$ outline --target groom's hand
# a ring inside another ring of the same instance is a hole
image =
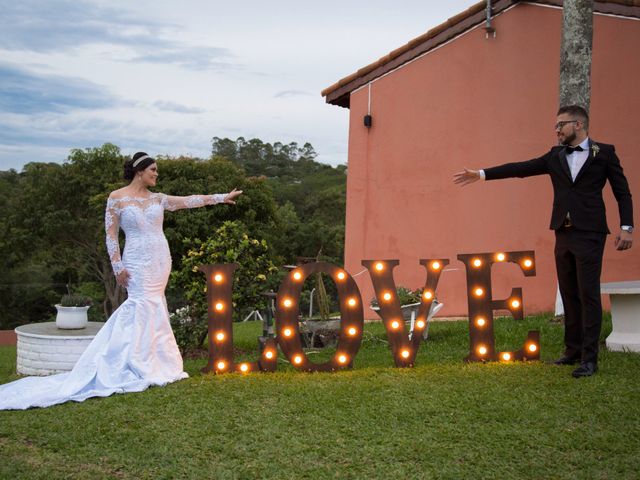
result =
[[[632,233],[623,230],[622,229],[615,239],[615,246],[617,250],[625,250],[631,248],[632,244]]]
[[[473,183],[481,179],[480,172],[476,170],[471,170],[464,167],[464,171],[454,174],[454,183],[463,186]]]

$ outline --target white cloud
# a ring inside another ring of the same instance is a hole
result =
[[[224,2],[213,0],[183,0],[180,4],[167,0],[142,0],[135,2],[107,2],[99,0],[23,0],[19,2],[0,0],[0,156],[0,168],[16,168],[36,158],[46,161],[63,161],[71,148],[98,146],[106,142],[118,144],[126,154],[142,150],[155,154],[209,156],[211,137],[257,137],[266,142],[310,142],[318,153],[318,160],[334,164],[347,162],[348,110],[326,104],[319,91],[474,4],[476,0],[454,0],[442,2],[370,0],[328,1],[318,4],[289,0]]]
[[[169,101],[156,101],[153,105],[160,110],[180,113],[191,114],[197,114],[206,112],[206,110],[202,108],[185,106],[181,104]]]

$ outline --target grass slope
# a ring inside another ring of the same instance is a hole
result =
[[[381,324],[370,324],[353,370],[330,374],[300,374],[284,363],[275,374],[204,376],[198,373],[205,360],[184,362],[192,378],[162,388],[28,411],[0,411],[0,478],[149,479],[176,478],[226,479],[423,478],[546,478],[638,478],[640,446],[640,392],[637,373],[640,368],[640,354],[601,352],[600,372],[592,378],[576,380],[570,377],[571,367],[557,367],[544,362],[505,364],[463,364],[469,343],[466,322],[434,323],[414,369],[394,369]],[[500,318],[495,327],[499,348],[518,349],[529,329],[540,328],[543,358],[550,361],[562,350],[562,326],[549,323],[549,317],[532,317],[520,322]],[[236,346],[249,352],[253,350],[260,325],[248,323],[235,325]],[[15,347],[0,347],[0,383],[15,379]],[[610,320],[606,320],[602,339],[610,332]]]

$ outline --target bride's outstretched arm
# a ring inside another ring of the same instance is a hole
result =
[[[119,285],[126,286],[129,275],[122,262],[118,238],[119,230],[119,215],[116,203],[118,202],[110,197],[107,201],[105,216],[106,245],[114,273]]]
[[[194,208],[221,203],[235,204],[235,197],[241,195],[243,191],[234,189],[230,192],[225,194],[201,195],[181,196],[174,196],[164,195],[162,202],[163,206],[166,210],[173,211],[188,208]]]

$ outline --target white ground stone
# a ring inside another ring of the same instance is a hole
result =
[[[62,330],[57,328],[54,321],[20,326],[15,329],[17,336],[17,374],[43,376],[70,371],[80,356],[104,324],[100,322],[89,322],[86,328],[77,330]]]

